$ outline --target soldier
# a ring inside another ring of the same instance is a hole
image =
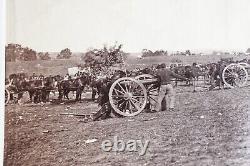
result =
[[[36,80],[37,76],[34,72],[30,78],[30,80]]]
[[[44,78],[44,77],[40,72],[40,74],[38,78],[39,80],[43,80]]]
[[[162,107],[162,101],[164,98],[164,96],[166,100],[168,94],[170,98],[169,110],[172,111],[174,110],[175,98],[175,91],[171,83],[171,79],[173,78],[177,78],[185,80],[189,80],[188,79],[175,73],[168,69],[166,69],[166,64],[164,64],[164,63],[160,65],[158,70],[156,74],[158,77],[160,81],[160,88],[157,103],[156,107],[156,111],[160,111],[160,110]],[[166,103],[167,105],[167,102]]]
[[[65,82],[66,81],[69,80],[69,74],[66,74],[64,77]]]

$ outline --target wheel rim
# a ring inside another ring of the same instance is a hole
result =
[[[223,71],[222,76],[223,81],[228,87],[233,88],[238,87],[242,87],[247,83],[248,77],[248,73],[244,67],[238,64],[231,64],[227,66],[226,66]]]
[[[158,93],[158,89],[159,89],[156,85],[152,83],[153,84],[144,85],[147,91],[147,99],[150,105],[150,109],[153,110],[155,109],[157,101]],[[136,76],[135,79],[143,82],[147,82],[146,80],[152,81],[153,79],[155,80],[157,79],[153,76],[149,74],[141,74],[143,75]]]
[[[145,108],[147,100],[147,93],[146,89],[143,85],[143,84],[132,78],[125,77],[117,80],[113,83],[110,89],[109,93],[109,97],[110,103],[113,109],[119,114],[125,116],[134,116],[138,114]]]
[[[5,104],[9,104],[8,103],[10,99],[10,94],[9,90],[5,89]]]

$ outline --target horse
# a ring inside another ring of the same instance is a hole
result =
[[[204,83],[206,79],[208,74],[208,70],[206,70],[206,68],[198,66],[197,66],[196,62],[195,64],[194,62],[192,66],[188,65],[184,66],[179,66],[172,69],[173,73],[174,71],[175,73],[185,77],[188,78],[189,81],[186,81],[186,85],[188,86],[193,85],[195,86],[195,82],[199,80],[201,76],[202,78],[203,76]],[[177,82],[181,80],[175,80],[175,86],[177,86]],[[192,82],[190,81],[193,80]]]
[[[58,99],[61,100],[64,98],[67,98],[65,99],[69,100],[69,95],[68,97],[69,92],[74,91],[76,91],[76,96],[75,100],[78,101],[82,100],[81,99],[81,95],[84,90],[85,86],[90,84],[89,77],[87,74],[83,74],[73,79],[71,77],[67,80],[62,80],[58,82],[57,87],[59,92],[59,96]]]

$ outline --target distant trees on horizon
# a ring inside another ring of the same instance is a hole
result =
[[[33,61],[38,59],[43,60],[50,60],[52,59],[49,53],[47,52],[38,52],[38,53],[34,50],[28,47],[25,47],[19,44],[18,44],[11,43],[6,46],[5,47],[5,57],[7,62],[24,61]],[[112,52],[116,49],[117,49],[123,53],[123,57],[126,57],[124,52],[120,50],[122,46],[123,45],[118,45],[116,44],[108,49],[105,45],[102,49],[93,49],[93,48],[87,51],[82,57],[86,57],[87,60],[97,63],[99,57],[101,57],[101,59],[100,60],[105,62],[105,65],[109,65],[113,63],[112,61],[116,61],[115,58],[118,58],[114,56],[112,60],[108,59],[112,57]],[[195,55],[189,50],[187,50],[183,52],[178,51],[174,53],[169,54],[168,51],[160,50],[152,51],[149,49],[143,49],[141,53],[142,53],[141,57],[163,56],[180,55],[186,55],[184,56]],[[70,59],[72,56],[72,51],[68,48],[64,48],[66,49],[61,50],[59,54],[57,54],[56,58],[59,59]],[[248,48],[244,54],[244,52],[234,53],[232,54],[239,55],[245,55],[243,54],[249,55],[250,53],[250,48]],[[220,52],[215,51],[214,50],[212,54],[219,54]],[[228,52],[221,52],[223,54],[231,54]],[[104,57],[110,57],[107,59],[102,59],[104,55]],[[93,61],[93,53],[95,57]]]
[[[66,48],[62,50],[61,51],[57,56],[57,59],[70,59],[72,55],[72,53],[70,49],[68,48]]]
[[[48,52],[43,53],[45,52],[40,52],[36,55],[38,56],[40,60],[51,60],[51,58]]]
[[[32,61],[40,59],[41,60],[50,60],[52,59],[49,53],[47,52],[38,52],[38,53],[34,50],[28,47],[25,47],[21,46],[23,45],[10,43],[6,46],[5,47],[5,59],[7,62],[24,61]],[[70,49],[68,48],[64,48],[66,49],[61,50],[59,54],[58,54],[56,58],[59,59],[69,59],[72,57],[72,53]]]
[[[163,50],[157,50],[154,52],[150,50],[146,49],[143,49],[142,52],[142,57],[146,57],[157,56],[168,56],[168,52]]]
[[[18,60],[19,61],[30,61],[37,60],[36,51],[27,47],[22,47],[21,45],[17,44],[8,44],[5,48],[5,55],[6,61],[10,61],[14,62]]]

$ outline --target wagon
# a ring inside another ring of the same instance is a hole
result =
[[[159,89],[158,83],[159,83],[157,79],[153,76],[148,74],[142,74],[144,75],[140,75],[133,78],[129,77],[125,77],[117,79],[111,86],[110,90],[109,91],[109,100],[112,107],[114,111],[121,115],[126,116],[133,116],[137,115],[144,110],[146,106],[151,107],[151,110],[154,105],[155,105],[156,101],[156,97],[158,96],[158,87]]]
[[[27,78],[28,76],[28,74],[26,73],[20,72],[22,73],[11,74],[9,75],[9,79],[5,79],[5,104],[8,104],[11,98],[11,95],[15,94],[19,94],[18,93],[16,90],[16,89],[11,88],[12,81],[11,83],[10,79],[11,80],[15,77],[20,77],[22,76]]]

